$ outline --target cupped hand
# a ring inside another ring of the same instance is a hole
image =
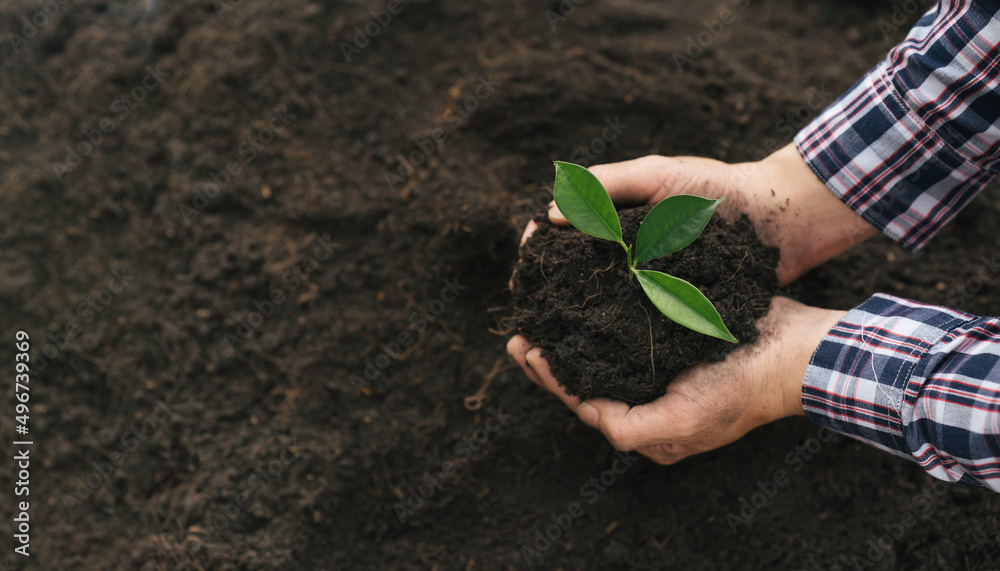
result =
[[[692,455],[715,449],[735,441],[754,428],[787,416],[803,414],[801,399],[802,380],[813,351],[825,334],[846,313],[810,307],[783,297],[774,297],[768,313],[756,323],[762,334],[755,344],[738,346],[721,363],[702,363],[686,369],[669,384],[665,395],[650,403],[633,407],[623,402],[600,398],[582,402],[579,398],[568,395],[552,374],[541,350],[532,347],[522,335],[515,336],[508,343],[507,349],[531,380],[557,396],[590,427],[600,430],[616,449],[624,451],[636,450],[659,464],[672,464]]]
[[[843,203],[819,180],[791,144],[758,162],[730,164],[707,158],[650,156],[628,161],[593,166],[589,169],[602,183],[617,206],[653,205],[670,196],[678,194],[692,194],[709,198],[725,198],[716,211],[728,221],[746,213],[764,243],[778,247],[782,254],[776,271],[780,286],[790,284],[803,273],[877,233],[874,228]],[[558,225],[569,225],[555,205],[550,204],[549,220]],[[534,232],[535,222],[528,222],[521,244]]]

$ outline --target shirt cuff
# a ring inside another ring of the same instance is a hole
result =
[[[883,294],[876,294],[851,311],[829,331],[815,351],[805,374],[802,397],[803,407],[808,417],[818,424],[861,440],[882,449],[911,459],[923,443],[908,442],[908,425],[912,422],[914,403],[922,389],[923,377],[914,378],[914,369],[928,351],[954,329],[974,319],[971,315],[945,308],[923,304]]]
[[[1000,44],[1000,7],[995,3],[941,0],[916,23],[905,40],[849,90],[796,135],[794,143],[807,164],[832,192],[864,219],[909,250],[917,251],[965,206],[1000,170],[1000,65],[996,60]]]
[[[918,251],[993,178],[994,174],[965,159],[944,142],[938,134],[913,113],[895,92],[884,65],[880,64],[805,128],[796,135],[795,143],[803,159],[831,191],[865,220],[910,251]]]

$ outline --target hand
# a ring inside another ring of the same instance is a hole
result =
[[[722,363],[702,363],[686,369],[671,382],[664,396],[649,404],[632,407],[623,402],[600,398],[581,402],[579,398],[568,395],[553,376],[539,349],[531,348],[524,336],[516,336],[508,342],[508,350],[531,380],[557,396],[590,427],[600,430],[616,449],[624,451],[636,450],[659,464],[672,464],[692,455],[712,450],[735,441],[756,427],[787,416],[804,414],[801,402],[802,380],[813,352],[825,334],[846,312],[813,308],[783,297],[774,297],[769,313],[756,322],[761,335],[756,344],[737,347]]]
[[[816,176],[791,144],[760,161],[732,165],[706,158],[649,156],[634,160],[590,167],[591,171],[602,183],[617,206],[655,204],[673,194],[692,194],[710,198],[726,197],[716,211],[728,221],[746,213],[763,241],[780,249],[781,256],[777,269],[779,285],[787,285],[807,271],[879,232],[837,198]],[[569,225],[555,206],[550,205],[549,218],[554,224]],[[521,243],[534,231],[535,224],[529,221]]]

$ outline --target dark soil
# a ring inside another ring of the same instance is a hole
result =
[[[737,345],[695,332],[664,317],[630,276],[621,245],[587,235],[570,228],[558,227],[541,218],[534,234],[522,247],[514,276],[515,321],[519,332],[544,351],[553,373],[569,393],[583,398],[606,397],[641,405],[662,396],[671,380],[683,369],[704,361],[721,361]],[[779,252],[762,244],[745,215],[731,225],[715,215],[697,240],[683,250],[639,266],[688,280],[712,301],[730,332],[742,343],[752,343],[760,336],[754,322],[767,313],[777,280],[775,273]],[[638,229],[650,206],[620,212],[623,236],[627,244],[634,244]]]
[[[19,569],[248,570],[524,569],[521,550],[575,501],[585,510],[533,563],[533,569],[853,569],[872,541],[909,511],[918,519],[875,563],[875,569],[996,569],[1000,495],[958,485],[920,501],[933,483],[917,465],[841,437],[816,445],[817,426],[796,418],[758,429],[733,445],[668,467],[635,460],[624,474],[607,473],[615,455],[605,439],[513,367],[495,330],[512,300],[506,287],[522,227],[550,201],[551,163],[587,148],[586,165],[658,154],[692,154],[739,162],[768,151],[813,114],[810,95],[847,89],[906,32],[885,40],[878,26],[899,8],[887,1],[752,0],[694,61],[678,71],[672,56],[735,2],[696,3],[667,0],[587,0],[553,30],[545,11],[558,9],[554,1],[413,0],[348,64],[341,50],[386,2],[290,0],[164,0],[151,21],[138,0],[78,0],[64,4],[17,54],[7,39],[39,10],[37,2],[0,1],[0,347],[0,557]],[[880,237],[805,277],[786,293],[818,306],[849,308],[877,290],[987,313],[1000,307],[1000,278],[971,287],[982,261],[1000,252],[1000,189],[995,185],[916,257]],[[31,559],[13,555],[13,340],[17,329],[30,332],[32,357],[56,354],[31,380]],[[117,127],[61,181],[51,167],[109,115]],[[779,469],[793,477],[734,534],[728,522]],[[169,75],[122,119],[110,107],[158,65]],[[267,127],[276,106],[295,117],[252,157],[244,143]],[[385,180],[437,130],[447,135],[401,182]],[[87,306],[122,266],[136,278],[97,312]],[[241,169],[206,203],[205,185],[232,161]],[[471,412],[463,404],[494,371],[483,408]],[[592,144],[615,117],[628,125],[611,144]],[[500,83],[487,98],[476,98],[479,76]],[[338,245],[324,261],[313,261],[318,239]],[[358,385],[369,365],[387,361],[373,381]],[[442,295],[447,280],[469,289]],[[396,504],[418,506],[401,521]],[[425,472],[441,487],[427,495]],[[285,301],[267,311],[275,289]],[[411,346],[394,348],[405,331]],[[180,204],[198,211],[185,220]]]

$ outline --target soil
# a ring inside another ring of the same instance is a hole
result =
[[[684,369],[703,361],[720,361],[738,345],[695,332],[668,320],[649,300],[635,279],[629,279],[628,265],[620,245],[586,235],[571,228],[558,227],[541,218],[535,234],[522,246],[514,277],[515,319],[518,331],[543,350],[553,373],[570,394],[586,399],[605,396],[632,404],[648,403],[662,396],[671,380]],[[685,249],[639,266],[685,279],[712,301],[727,327],[741,343],[752,343],[760,336],[754,322],[767,313],[777,281],[775,270],[780,252],[761,243],[746,215],[731,225],[714,215],[700,237]],[[625,243],[634,244],[638,229],[650,206],[619,212]]]
[[[564,21],[547,17],[555,1],[413,0],[381,30],[369,22],[386,4],[359,0],[160,1],[160,15],[148,20],[143,2],[80,0],[63,4],[16,54],[9,40],[39,8],[34,2],[0,2],[0,363],[0,562],[29,569],[249,570],[526,569],[522,551],[578,503],[568,527],[531,562],[534,569],[849,569],[906,513],[917,523],[876,553],[873,569],[996,569],[1000,496],[981,489],[947,485],[939,496],[920,466],[843,437],[818,441],[817,427],[802,417],[762,427],[730,446],[667,467],[635,459],[623,474],[608,443],[513,367],[495,330],[512,302],[507,285],[522,228],[550,201],[551,161],[579,156],[586,165],[658,154],[691,154],[738,162],[780,146],[800,125],[870,68],[907,30],[881,32],[899,5],[883,2],[772,0],[702,3],[636,0],[576,4]],[[848,308],[881,291],[985,313],[1000,307],[1000,279],[972,281],[1000,247],[1000,187],[993,185],[922,252],[913,256],[880,237],[821,267],[783,293],[822,307]],[[13,339],[17,330],[30,332],[32,359],[53,355],[31,379],[31,558],[13,554]],[[59,180],[52,168],[109,116],[116,128]],[[680,71],[673,57],[701,33],[714,38]],[[154,91],[135,91],[157,64],[167,75]],[[705,27],[734,5],[737,18],[715,35]],[[122,268],[135,278],[117,293],[102,291]],[[779,469],[791,476],[771,497],[765,493]],[[617,119],[627,125],[607,143],[601,132]],[[464,406],[490,378],[481,409]],[[348,62],[341,43],[366,43]],[[277,109],[291,116],[266,135]],[[749,514],[733,533],[727,515]],[[379,34],[356,40],[367,25]]]

